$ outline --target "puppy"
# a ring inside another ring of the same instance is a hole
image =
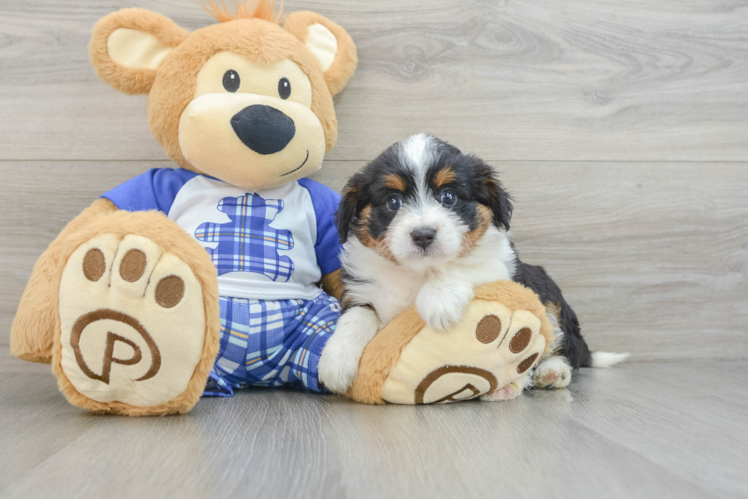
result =
[[[607,366],[622,360],[621,355],[609,353],[591,353],[581,334],[577,317],[564,298],[559,288],[542,267],[521,263],[508,234],[513,207],[510,198],[492,168],[477,157],[463,154],[456,148],[434,137],[420,134],[393,145],[351,178],[345,187],[337,218],[340,239],[344,244],[341,276],[344,287],[342,302],[344,311],[320,358],[320,380],[332,391],[343,393],[353,384],[364,348],[380,329],[397,315],[414,304],[422,318],[436,330],[445,330],[460,318],[464,308],[473,297],[473,287],[497,280],[514,280],[534,290],[544,304],[554,329],[553,352],[541,361],[537,369],[516,382],[482,397],[488,400],[512,399],[533,384],[542,388],[563,388],[570,383],[572,370],[584,366]]]

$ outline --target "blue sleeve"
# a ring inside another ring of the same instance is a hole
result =
[[[315,246],[317,261],[323,276],[340,269],[340,257],[341,245],[335,223],[335,215],[341,199],[340,195],[330,188],[310,179],[303,178],[298,181],[301,186],[307,189],[311,197],[317,224],[317,240]]]
[[[101,196],[110,200],[118,209],[128,211],[140,211],[157,210],[168,214],[177,194],[187,181],[193,178],[198,174],[182,169],[154,168],[114,188]]]

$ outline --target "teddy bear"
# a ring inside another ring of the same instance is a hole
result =
[[[293,12],[281,20],[270,0],[250,4],[239,3],[234,13],[210,1],[207,8],[219,22],[189,33],[161,14],[141,9],[124,9],[105,16],[95,25],[89,48],[91,61],[100,80],[126,94],[148,94],[148,120],[152,133],[179,168],[152,169],[103,194],[64,228],[36,263],[20,303],[11,331],[11,353],[24,360],[51,364],[61,391],[70,403],[91,411],[138,416],[187,413],[202,396],[229,396],[245,386],[291,386],[324,393],[318,374],[319,358],[341,312],[340,246],[334,219],[340,197],[330,189],[306,177],[321,168],[323,157],[336,143],[337,125],[332,97],[343,89],[357,66],[356,46],[343,28],[314,12]],[[426,403],[465,400],[509,384],[537,362],[538,355],[550,345],[550,326],[538,298],[516,283],[489,284],[470,305],[463,320],[445,336],[430,331],[411,309],[394,320],[365,350],[359,375],[347,396],[364,403]],[[458,357],[445,338],[465,347]],[[528,328],[509,330],[510,323]]]
[[[94,70],[105,83],[127,94],[148,94],[148,121],[153,134],[179,168],[153,169],[107,192],[68,224],[36,263],[13,323],[11,338],[13,354],[25,360],[50,363],[69,402],[87,409],[132,415],[177,413],[189,410],[202,394],[228,396],[245,385],[292,385],[320,391],[315,365],[339,315],[338,236],[333,221],[339,198],[336,192],[305,177],[321,168],[323,156],[337,141],[337,125],[332,96],[342,90],[357,66],[356,47],[344,28],[314,12],[294,12],[281,21],[270,1],[263,1],[238,5],[234,13],[211,2],[207,8],[220,22],[190,33],[160,14],[141,9],[126,9],[107,15],[95,25],[89,48]]]

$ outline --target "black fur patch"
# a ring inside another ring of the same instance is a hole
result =
[[[513,280],[533,290],[539,297],[543,304],[553,303],[560,309],[558,320],[560,328],[564,333],[559,353],[567,358],[573,369],[591,366],[591,354],[589,348],[581,334],[581,329],[576,314],[566,301],[559,287],[547,273],[543,267],[526,264],[520,261],[517,255],[517,270]]]

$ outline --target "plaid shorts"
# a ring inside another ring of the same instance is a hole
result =
[[[233,390],[251,386],[275,387],[288,386],[326,392],[319,387],[317,369],[320,355],[327,340],[333,332],[341,311],[340,302],[326,294],[322,293],[311,300],[286,300],[274,301],[220,297],[221,327],[219,352],[203,396],[233,396]]]

